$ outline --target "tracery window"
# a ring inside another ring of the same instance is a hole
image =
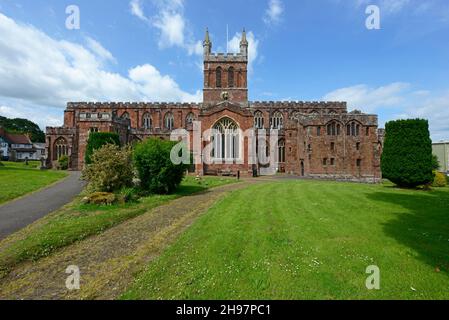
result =
[[[213,130],[214,130],[212,139],[213,143],[213,148],[212,157],[216,159],[225,160],[234,160],[239,159],[240,149],[240,142],[239,127],[232,119],[225,117],[220,120],[213,126]]]
[[[254,119],[254,127],[257,129],[263,129],[264,127],[264,119],[263,115],[261,111],[257,111],[255,114]]]
[[[283,116],[281,112],[278,111],[274,113],[271,120],[271,128],[274,129],[282,129],[283,127]]]
[[[169,130],[173,130],[174,128],[174,117],[172,113],[170,112],[169,112],[165,115],[164,120],[164,122],[165,128]]]

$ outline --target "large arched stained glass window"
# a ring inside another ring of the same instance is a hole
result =
[[[240,142],[239,127],[232,119],[228,118],[223,118],[214,125],[213,130],[213,147],[212,158],[217,159],[229,161],[233,161],[239,159],[240,151]]]

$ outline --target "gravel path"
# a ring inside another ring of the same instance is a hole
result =
[[[154,209],[145,214],[125,222],[102,233],[62,249],[51,256],[35,262],[27,262],[18,266],[7,276],[0,281],[0,299],[114,299],[124,292],[139,271],[161,254],[165,248],[169,245],[203,213],[230,192],[247,187],[251,182],[244,182],[215,188],[202,193],[181,198]],[[77,291],[67,291],[65,284],[68,275],[64,272],[69,265],[75,265],[79,267],[81,274],[81,289]]]
[[[80,179],[80,172],[70,172],[69,176],[61,181],[46,188],[19,199],[0,206],[0,240],[17,231],[27,226],[35,221],[60,208],[66,204],[72,201],[74,197],[80,193],[84,187],[84,183]]]

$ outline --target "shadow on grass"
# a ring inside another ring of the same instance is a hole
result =
[[[378,192],[368,195],[369,199],[399,205],[407,210],[396,213],[396,217],[384,224],[384,230],[387,235],[397,240],[398,242],[407,246],[418,254],[418,258],[433,268],[437,268],[449,274],[449,193],[447,189],[429,191],[428,192],[418,191],[410,191],[414,193]]]

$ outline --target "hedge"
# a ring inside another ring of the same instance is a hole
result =
[[[411,119],[407,120],[402,120],[387,122],[386,127],[385,138],[381,164],[383,176],[399,186],[404,187],[411,188],[432,183],[434,178],[433,170],[432,147],[432,143],[430,137],[428,121],[420,119]]]

